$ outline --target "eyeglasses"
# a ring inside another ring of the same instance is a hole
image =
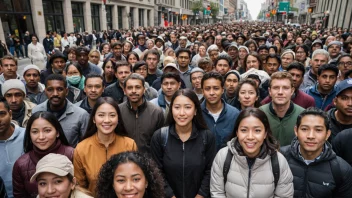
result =
[[[350,62],[339,62],[338,65],[339,66],[343,67],[342,66],[352,67],[352,61],[348,61]]]

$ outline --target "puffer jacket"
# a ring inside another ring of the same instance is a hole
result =
[[[37,196],[38,190],[36,182],[30,183],[30,179],[36,170],[36,166],[39,160],[46,155],[50,153],[62,154],[68,157],[72,162],[73,158],[73,153],[74,149],[72,147],[61,144],[61,140],[57,140],[56,145],[46,151],[41,151],[33,145],[33,150],[30,151],[23,155],[16,161],[14,165],[12,174],[13,194],[15,198],[33,198]]]
[[[299,142],[297,138],[293,138],[292,144],[281,148],[281,152],[286,158],[294,177],[293,181],[294,185],[294,198],[329,198],[333,197],[337,198],[348,198],[352,197],[352,168],[348,163],[334,153],[331,146],[328,142],[325,143],[323,151],[320,156],[308,165],[304,161],[299,152]],[[338,178],[336,174],[334,177],[330,161],[337,160],[337,162],[341,172],[340,178]],[[334,178],[335,178],[340,181],[341,185],[336,187],[337,183]]]
[[[259,155],[260,157],[256,158],[250,170],[246,156],[242,156],[235,148],[235,144],[239,144],[236,137],[227,143],[227,147],[221,149],[217,154],[214,160],[211,171],[210,189],[212,198],[224,198],[228,197],[239,198],[261,198],[282,197],[286,198],[293,197],[293,192],[294,188],[292,183],[293,179],[292,173],[284,156],[277,152],[280,169],[280,177],[275,190],[274,178],[272,168],[270,155],[265,154]],[[231,163],[230,169],[227,176],[227,181],[225,185],[224,184],[223,168],[227,153],[229,149],[233,154],[234,156]]]

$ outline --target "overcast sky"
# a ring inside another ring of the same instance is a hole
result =
[[[259,14],[261,6],[261,2],[262,3],[266,0],[245,0],[246,3],[247,1],[248,8],[253,20],[256,20],[258,14]]]

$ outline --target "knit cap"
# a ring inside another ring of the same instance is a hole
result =
[[[22,91],[23,91],[24,94],[26,94],[26,91],[24,83],[20,80],[16,79],[8,79],[10,80],[6,80],[2,85],[2,94],[4,97],[6,93],[11,89],[18,89]]]
[[[36,70],[40,73],[41,72],[38,66],[32,64],[28,65],[24,68],[23,73],[23,77],[27,71],[31,69],[35,69]]]

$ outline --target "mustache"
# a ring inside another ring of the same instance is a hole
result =
[[[55,99],[61,99],[61,97],[53,96],[55,97],[51,97],[50,100]]]

